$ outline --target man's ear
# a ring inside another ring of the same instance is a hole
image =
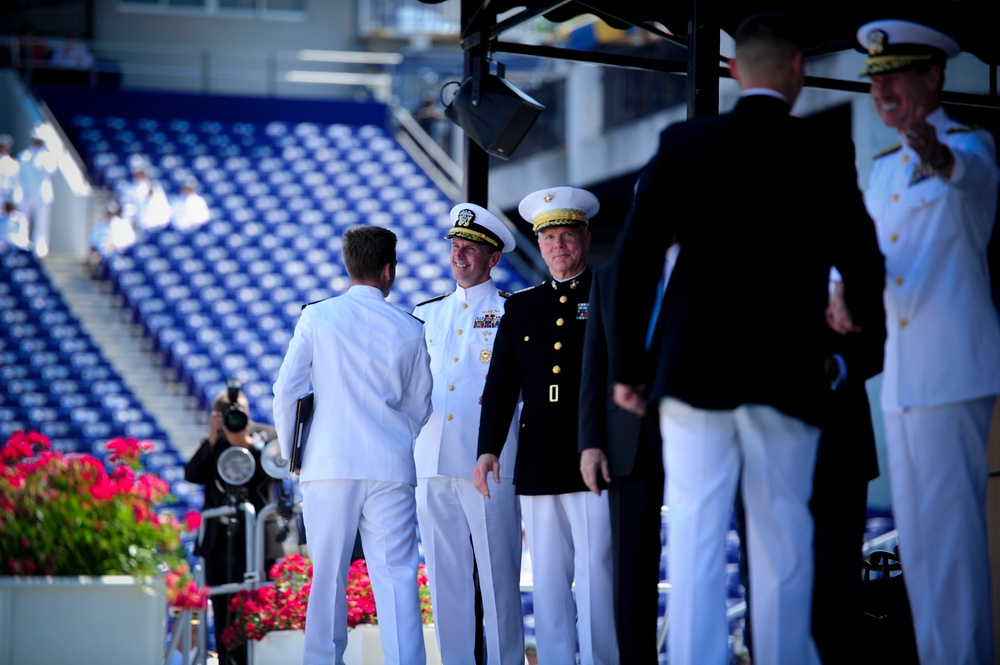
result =
[[[942,88],[943,72],[942,67],[935,65],[929,68],[923,76],[923,80],[927,91],[936,95],[939,93]]]
[[[501,259],[502,252],[498,251],[492,252],[489,258],[488,265],[491,268],[496,267],[499,263]]]
[[[738,65],[737,61],[735,57],[729,59],[728,66],[730,73],[732,77],[735,81],[740,82],[741,80],[738,70]]]
[[[804,63],[803,54],[797,51],[793,55],[789,62],[790,73],[792,74],[795,80],[799,80],[804,74]]]

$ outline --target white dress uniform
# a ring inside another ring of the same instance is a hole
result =
[[[274,418],[283,457],[290,459],[297,400],[312,388],[315,398],[312,424],[300,476],[303,499],[303,511],[314,575],[307,617],[305,665],[341,663],[347,644],[347,607],[345,591],[352,549],[359,529],[378,609],[380,635],[387,663],[408,665],[425,661],[420,604],[417,584],[418,554],[416,534],[414,440],[430,416],[432,380],[422,324],[415,318],[386,301],[380,289],[355,284],[345,294],[304,307],[274,386]]]
[[[0,145],[4,146],[8,152],[0,153],[0,207],[7,201],[15,202],[20,195],[15,193],[19,186],[19,170],[20,166],[18,162],[9,152],[13,145],[13,140],[11,136],[3,133],[0,137]]]
[[[457,285],[455,292],[419,304],[413,314],[424,322],[434,384],[433,395],[434,412],[416,442],[418,520],[431,591],[437,637],[444,663],[473,663],[476,625],[472,580],[474,557],[481,588],[488,662],[503,665],[521,665],[524,661],[524,630],[519,586],[522,548],[520,507],[512,481],[518,439],[512,422],[500,461],[500,484],[490,484],[491,498],[487,501],[472,485],[483,390],[490,364],[496,331],[502,316],[507,294],[498,290],[492,279],[467,289]]]
[[[189,230],[204,224],[211,220],[211,212],[204,197],[192,190],[180,196],[174,203],[171,222],[174,228],[181,230]]]
[[[876,158],[865,201],[875,223],[880,247],[886,259],[887,282],[885,292],[888,333],[881,401],[885,421],[892,497],[906,585],[910,594],[919,653],[923,664],[993,663],[993,655],[985,503],[988,476],[986,445],[991,412],[1000,387],[1000,323],[991,296],[986,250],[994,224],[999,177],[993,140],[987,131],[958,126],[940,107],[926,118],[954,156],[954,168],[948,181],[921,165],[918,155],[905,144]]]
[[[52,178],[57,166],[55,156],[42,145],[33,144],[20,153],[18,160],[19,164],[18,172],[20,201],[16,201],[18,208],[29,219],[31,227],[31,239],[36,253],[40,256],[47,256],[50,236],[51,207],[53,202],[53,189]]]

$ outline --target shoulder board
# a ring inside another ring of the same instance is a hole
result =
[[[502,290],[498,290],[498,294],[500,297],[505,299],[510,297],[511,293]]]
[[[300,312],[310,305],[316,304],[330,298],[325,298],[319,300],[308,303],[303,304],[301,307]]]
[[[897,144],[881,151],[877,153],[873,156],[873,160],[876,160],[880,158],[894,153],[902,149],[902,144]]]
[[[976,125],[967,125],[963,126],[951,127],[946,130],[946,134],[951,134],[970,133],[983,128]]]
[[[430,303],[439,301],[453,294],[451,292],[447,292],[443,294],[432,298],[431,298],[420,303],[416,306],[421,306]]]
[[[547,282],[544,282],[540,285],[536,285],[528,286],[517,291],[513,294],[518,294],[533,290],[538,288],[546,283]]]

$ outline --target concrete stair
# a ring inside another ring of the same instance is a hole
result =
[[[86,260],[70,255],[49,254],[41,263],[53,284],[60,290],[67,305],[80,322],[83,328],[120,375],[122,379],[168,436],[171,444],[185,461],[193,454],[207,430],[207,415],[196,409],[194,400],[185,394],[183,385],[172,382],[162,366],[161,359],[150,350],[150,344],[129,321],[127,312],[111,293],[107,284],[92,277]]]

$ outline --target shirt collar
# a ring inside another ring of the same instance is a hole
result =
[[[357,285],[352,285],[346,293],[368,298],[377,298],[381,300],[385,300],[385,297],[380,289],[376,287],[368,285],[359,284]]]
[[[463,301],[479,299],[495,288],[492,278],[488,278],[485,282],[476,285],[472,287],[466,288],[456,284],[455,294]]]
[[[741,92],[740,97],[757,96],[767,96],[775,98],[788,103],[787,98],[781,93],[775,90],[767,88],[758,87],[756,88],[750,88]]]
[[[561,283],[569,282],[569,281],[580,278],[586,270],[586,267],[577,274],[565,279],[558,279],[553,276],[552,279],[554,282]]]

